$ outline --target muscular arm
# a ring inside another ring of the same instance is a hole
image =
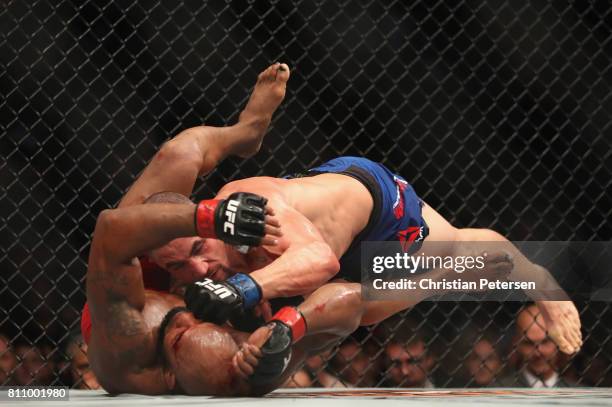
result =
[[[280,245],[287,248],[270,264],[251,273],[250,277],[258,283],[262,289],[263,299],[267,299],[309,294],[328,281],[339,271],[339,263],[333,251],[310,221],[294,209],[280,203],[272,202],[278,219],[283,226],[283,237]]]
[[[92,363],[97,375],[105,369],[111,370],[121,366],[131,369],[148,363],[154,349],[152,334],[145,324],[141,314],[145,301],[145,294],[140,266],[136,256],[144,251],[158,246],[173,238],[195,234],[193,218],[194,205],[176,205],[150,204],[120,209],[103,211],[98,218],[90,251],[87,278],[87,295],[92,317],[92,340],[90,348]],[[106,384],[107,389],[113,387]]]

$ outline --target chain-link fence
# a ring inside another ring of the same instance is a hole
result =
[[[84,301],[84,280],[89,241],[98,212],[114,205],[163,141],[185,128],[204,123],[220,126],[232,122],[244,104],[257,73],[273,61],[286,61],[293,69],[287,95],[259,154],[246,162],[227,159],[196,193],[207,197],[228,180],[262,174],[274,176],[305,169],[337,155],[362,155],[380,161],[412,182],[420,196],[458,226],[490,227],[515,240],[609,240],[612,236],[611,216],[612,54],[612,9],[608,2],[514,1],[217,1],[6,1],[0,11],[1,152],[0,301],[2,383],[78,383],[87,366],[71,333],[78,330],[79,313]],[[563,384],[612,385],[612,314],[606,302],[579,302],[585,340],[582,352],[571,360],[513,336],[521,304],[429,302],[377,327],[359,330],[335,351],[310,360],[294,379],[298,385],[415,386],[464,386],[519,385],[531,373],[547,378],[552,370]]]

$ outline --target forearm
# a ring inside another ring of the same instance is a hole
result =
[[[174,204],[146,204],[111,210],[105,210],[99,216],[94,235],[94,240],[104,249],[106,260],[118,263],[130,262],[133,258],[144,253],[149,250],[159,247],[176,238],[196,235],[194,220],[195,205],[191,204],[182,205]]]
[[[314,291],[332,278],[339,270],[339,264],[328,245],[322,242],[315,242],[295,248],[289,248],[282,255],[269,265],[255,271],[249,275],[261,287],[263,299],[268,299],[308,294]]]

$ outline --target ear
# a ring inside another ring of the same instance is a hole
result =
[[[175,393],[176,381],[176,377],[174,372],[167,368],[163,368],[163,378],[166,385],[170,392],[171,393]]]

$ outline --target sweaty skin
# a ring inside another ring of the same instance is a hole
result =
[[[236,271],[249,272],[263,288],[264,298],[310,293],[336,274],[339,266],[337,260],[367,223],[372,207],[372,199],[363,185],[351,178],[335,174],[325,174],[314,177],[291,180],[268,178],[255,178],[228,184],[219,193],[218,198],[227,197],[242,182],[245,191],[260,193],[269,199],[283,225],[284,236],[275,245],[272,240],[264,248],[252,248],[246,257],[220,242],[208,238],[202,252],[193,256],[178,247],[170,251],[173,261],[178,259],[182,263],[180,272],[194,280],[207,276],[221,281]],[[185,131],[171,141],[165,144],[123,199],[120,207],[141,204],[152,192],[171,191],[189,195],[198,176],[210,172],[219,161],[229,154],[247,156],[257,151],[272,114],[284,96],[286,82],[289,76],[288,66],[282,73],[277,69],[282,65],[275,64],[262,73],[245,111],[240,116],[240,123],[226,128],[196,127]],[[570,353],[580,346],[580,323],[574,305],[568,302],[540,302],[539,305],[555,340],[564,352]],[[454,228],[426,204],[422,214],[432,230],[427,241],[498,240],[493,231]],[[367,312],[362,323],[373,323],[415,304],[417,299],[403,302],[378,302],[367,305],[376,312]],[[163,268],[169,256],[167,251],[153,250],[152,257]],[[447,249],[448,254],[456,254],[452,246]],[[518,259],[520,255],[513,253],[514,260]],[[181,244],[188,248],[192,244]]]
[[[169,191],[188,194],[198,175],[207,173],[228,154],[252,154],[258,149],[272,113],[282,98],[289,69],[278,75],[279,64],[274,64],[260,75],[248,105],[237,124],[228,128],[199,127],[187,130],[162,147],[125,196],[118,209],[103,211],[98,218],[90,251],[87,279],[87,293],[92,322],[89,354],[91,366],[103,388],[112,393],[168,394],[177,393],[223,395],[250,395],[263,394],[282,384],[307,357],[333,344],[356,329],[363,311],[358,285],[329,284],[316,290],[300,307],[310,327],[307,336],[294,347],[290,364],[284,375],[268,388],[252,388],[243,372],[245,349],[255,350],[265,339],[265,327],[251,336],[227,326],[218,326],[197,321],[190,312],[180,312],[169,321],[163,338],[159,338],[160,323],[169,310],[186,305],[182,299],[174,295],[144,289],[140,264],[137,256],[170,246],[172,261],[182,261],[181,272],[207,275],[211,270],[198,265],[212,262],[203,248],[193,253],[194,243],[215,240],[194,237],[193,204],[142,204],[145,198],[156,192]],[[275,250],[279,234],[273,217],[267,220],[266,252]],[[253,261],[268,262],[266,258],[258,260],[254,251]],[[250,359],[251,366],[256,365],[257,359]]]
[[[180,313],[167,328],[163,343],[163,353],[157,348],[159,324],[169,310],[185,304],[179,297],[144,289],[141,266],[137,257],[169,244],[176,244],[175,256],[184,263],[183,269],[194,276],[207,275],[210,257],[203,258],[201,251],[190,250],[200,241],[211,240],[195,237],[194,204],[142,204],[150,194],[162,191],[173,191],[189,195],[198,176],[209,172],[227,155],[247,157],[257,152],[275,110],[283,97],[289,70],[279,72],[280,64],[274,64],[260,74],[250,99],[237,124],[221,128],[202,126],[186,130],[164,145],[126,194],[117,209],[103,211],[98,218],[90,250],[87,277],[87,295],[92,322],[89,356],[92,369],[105,389],[111,393],[130,392],[146,394],[166,394],[172,392],[185,392],[190,383],[188,367],[193,364],[196,368],[215,361],[217,366],[227,365],[227,370],[212,378],[217,380],[206,388],[191,389],[219,394],[247,393],[246,384],[234,383],[235,376],[231,367],[231,360],[239,344],[248,336],[227,327],[216,327],[211,324],[202,324],[189,313]],[[278,225],[269,209],[263,243],[273,248],[279,235]],[[173,168],[172,177],[167,174],[168,165]],[[217,341],[205,341],[201,338],[217,338]]]
[[[266,196],[283,226],[283,234],[277,246],[254,248],[245,257],[245,262],[236,261],[230,266],[234,271],[248,273],[260,284],[264,299],[307,294],[335,276],[339,269],[336,259],[342,256],[355,237],[367,224],[373,205],[371,195],[361,183],[348,176],[336,174],[322,174],[306,178],[282,179],[267,177],[256,177],[231,182],[222,188],[216,196],[223,198],[237,191],[246,191]],[[459,229],[452,226],[430,206],[424,204],[422,215],[431,230],[420,251],[426,255],[457,256],[470,254],[461,242],[498,242],[509,256],[514,266],[513,272],[508,275],[509,279],[521,281],[535,281],[537,288],[562,295],[563,291],[549,273],[543,268],[530,262],[519,250],[500,234],[488,229]],[[563,352],[570,354],[577,352],[582,344],[578,312],[571,301],[548,301],[544,298],[534,298],[547,324],[549,334]],[[443,293],[430,291],[421,298],[411,298],[403,302],[388,302],[387,307],[379,303],[380,314],[374,323],[414,305],[426,297]],[[486,263],[492,279],[497,271],[491,260],[494,256],[490,256]]]

